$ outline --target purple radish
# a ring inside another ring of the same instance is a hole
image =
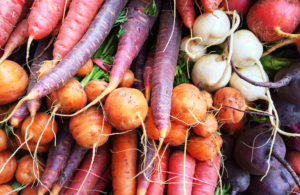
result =
[[[234,160],[229,160],[224,163],[225,169],[226,170],[224,173],[222,178],[223,182],[228,184],[229,182],[231,185],[231,195],[234,195],[238,192],[242,192],[246,190],[249,186],[250,182],[250,174],[239,167]]]
[[[270,173],[261,181],[262,176],[258,176],[252,175],[251,178],[250,186],[249,187],[253,195],[285,195],[292,191],[294,187],[295,183],[292,177],[288,171],[282,166],[280,166],[278,170],[275,171]]]
[[[233,137],[226,134],[222,134],[221,136],[223,140],[222,149],[221,147],[221,152],[223,156],[224,161],[231,160],[233,157],[234,148],[235,140]]]
[[[300,186],[300,181],[296,174],[289,165],[284,159],[286,152],[286,148],[284,143],[280,135],[276,134],[275,139],[272,139],[272,131],[264,127],[247,130],[237,138],[235,146],[234,156],[235,160],[240,167],[251,174],[256,175],[264,175],[267,171],[270,173],[278,170],[281,165],[282,165],[290,172],[298,186]],[[268,164],[269,155],[271,147],[273,141],[273,146],[271,154],[272,155]]]

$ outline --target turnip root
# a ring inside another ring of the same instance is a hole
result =
[[[184,57],[186,60],[189,59],[194,62],[195,62],[201,58],[205,53],[206,55],[207,50],[204,45],[201,45],[194,40],[190,41],[187,45],[188,39],[190,39],[190,36],[187,36],[182,39],[180,47],[180,50],[187,50],[194,54],[194,55],[190,56],[192,55],[185,54]]]
[[[266,93],[266,89],[263,87],[255,86],[243,80],[234,72],[231,77],[230,80],[229,85],[234,88],[238,89],[243,95],[247,101],[254,101],[258,99],[268,100]],[[262,82],[264,81],[262,77],[261,78],[261,74],[260,70],[256,64],[252,66],[246,68],[238,69],[239,73],[245,76],[246,77],[258,82]],[[265,77],[267,82],[268,81],[269,81],[268,75],[264,72]]]
[[[196,42],[202,45],[217,45],[225,41],[226,37],[233,33],[238,27],[240,22],[240,18],[236,12],[234,12],[234,20],[232,28],[230,30],[230,21],[228,17],[224,12],[219,10],[214,10],[214,14],[206,12],[202,14],[195,20],[193,28],[193,37],[195,37],[189,40],[196,40]]]
[[[213,92],[221,88],[225,87],[228,83],[230,79],[231,73],[231,67],[227,64],[225,59],[223,58],[224,56],[216,54],[211,54],[202,57],[196,62],[194,66],[191,74],[193,82],[195,85],[209,92]]]

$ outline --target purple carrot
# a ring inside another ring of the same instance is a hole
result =
[[[149,49],[149,39],[147,39],[144,44],[136,58],[133,61],[131,66],[131,70],[132,70],[134,74],[134,78],[138,81],[134,81],[133,86],[133,88],[135,88],[139,90],[145,95],[144,84],[143,79],[143,75],[144,67],[146,62],[147,56]]]
[[[53,142],[48,154],[48,158],[45,171],[44,172],[40,179],[42,184],[38,186],[38,194],[41,195],[46,194],[47,190],[52,188],[53,184],[54,184],[64,168],[71,149],[72,143],[73,145],[74,140],[70,131],[69,130],[69,121],[66,120],[59,124],[59,128],[56,138],[57,136],[57,142],[55,146]]]
[[[152,73],[153,67],[153,63],[155,52],[155,48],[152,48],[149,53],[147,59],[143,74],[143,78],[145,90],[146,98],[147,102],[149,102],[150,98],[151,85]]]
[[[88,108],[97,103],[104,97],[118,87],[122,80],[126,71],[130,66],[133,60],[138,54],[147,38],[152,27],[157,17],[152,17],[148,15],[143,11],[148,3],[152,3],[152,0],[131,0],[128,6],[128,12],[127,16],[128,20],[124,24],[123,28],[127,31],[121,35],[118,45],[117,52],[115,56],[112,69],[110,73],[109,84],[105,90],[96,99],[91,102],[84,108],[73,114],[76,115],[84,111]],[[161,4],[161,0],[155,0],[155,3],[158,10],[160,10]]]
[[[37,77],[37,73],[42,63],[46,60],[50,60],[52,56],[52,53],[53,47],[49,47],[40,57],[40,55],[48,45],[49,42],[51,38],[51,36],[49,36],[39,41],[37,49],[34,56],[34,59],[31,66],[31,73],[29,79],[29,83],[32,83],[30,89],[31,90],[37,81],[36,79]],[[21,106],[12,117],[11,124],[14,126],[18,126],[19,123],[23,121],[26,117],[28,117],[30,113],[29,114],[28,108],[32,108],[31,104],[39,105],[38,110],[41,103],[41,99],[36,99],[38,100],[33,100],[26,103],[23,103]]]
[[[57,195],[60,191],[62,189],[72,176],[76,169],[78,167],[85,155],[88,151],[90,149],[85,148],[80,146],[75,142],[72,147],[70,154],[65,167],[64,168],[64,169],[56,183],[54,184],[52,189],[51,191],[52,195]]]
[[[69,53],[65,57],[62,61],[40,80],[38,82],[26,96],[18,103],[13,111],[3,122],[9,120],[15,112],[24,102],[41,98],[45,96],[58,89],[68,82],[79,70],[93,55],[101,45],[110,31],[122,10],[126,4],[128,0],[106,0],[100,10],[91,24],[88,30],[83,37]]]
[[[155,125],[158,130],[160,134],[160,145],[162,144],[167,132],[170,122],[171,97],[172,93],[174,79],[178,56],[179,48],[181,40],[181,22],[178,16],[180,14],[176,14],[175,25],[174,22],[174,14],[169,1],[165,1],[162,13],[160,17],[160,23],[153,65],[152,86],[151,104]]]
[[[155,148],[153,144],[153,140],[149,139],[147,139],[147,150],[145,154],[140,156],[139,161],[139,171],[143,171],[146,167],[146,169],[143,174],[142,174],[138,176],[137,195],[145,195],[150,184],[149,180],[151,180],[151,175],[153,170],[151,166],[149,168],[148,166],[151,162],[155,155]],[[145,150],[143,150],[143,145],[141,145],[141,150],[145,152]],[[153,163],[152,166],[154,166]]]
[[[109,166],[101,176],[101,178],[99,178],[91,194],[92,195],[98,195],[102,194],[103,190],[107,187],[109,183],[111,183],[112,172],[111,168],[112,170],[111,163]]]

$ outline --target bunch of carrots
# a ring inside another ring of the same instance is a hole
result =
[[[0,7],[0,194],[42,195],[46,194],[59,195],[95,195],[105,193],[117,195],[210,195],[232,193],[246,190],[249,185],[244,188],[237,188],[235,182],[230,183],[225,177],[226,171],[227,148],[233,151],[234,145],[229,145],[226,139],[235,139],[242,135],[247,126],[260,125],[273,127],[275,135],[281,118],[274,109],[269,106],[268,111],[264,111],[257,101],[250,101],[245,92],[231,83],[231,71],[235,70],[233,62],[235,58],[234,32],[240,27],[240,17],[248,16],[248,23],[252,22],[250,15],[257,13],[252,10],[269,0],[249,1],[225,0],[176,0],[172,1],[148,0],[1,0]],[[277,35],[288,39],[287,43],[297,43],[295,29],[276,28]],[[262,41],[273,41],[274,37],[269,40],[248,24],[251,33]],[[263,97],[272,105],[267,88]],[[275,45],[266,54],[282,46]],[[300,3],[293,2],[295,7],[299,6],[300,17]],[[218,32],[219,23],[225,26],[219,26],[223,31]],[[295,16],[294,22],[300,22]],[[283,3],[287,0],[276,0]],[[213,25],[207,27],[201,24]],[[295,160],[289,156],[289,161]],[[204,78],[206,74],[211,78]]]

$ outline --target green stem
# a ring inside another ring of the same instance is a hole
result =
[[[99,70],[100,68],[98,66],[94,66],[91,72],[87,75],[86,76],[81,82],[81,84],[83,88],[84,89],[87,84],[92,78]]]

